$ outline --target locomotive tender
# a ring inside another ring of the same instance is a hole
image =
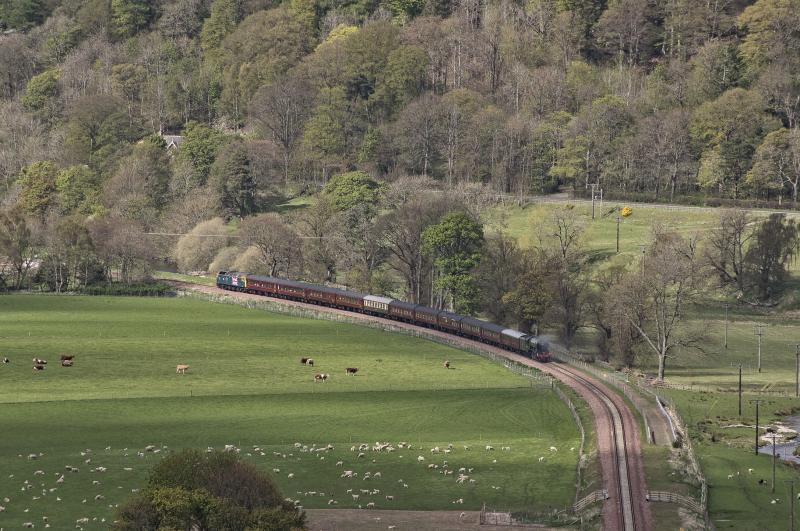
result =
[[[237,272],[220,271],[217,276],[217,288],[279,298],[330,307],[392,319],[442,331],[476,340],[518,353],[542,362],[551,361],[547,342],[535,336],[477,319],[381,296],[367,295],[357,292],[285,279]]]

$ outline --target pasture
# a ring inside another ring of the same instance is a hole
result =
[[[114,507],[143,485],[149,467],[172,449],[236,446],[243,457],[272,474],[286,495],[308,508],[354,508],[372,502],[381,509],[478,510],[482,503],[509,510],[543,511],[568,505],[573,500],[578,434],[568,410],[553,394],[477,356],[431,342],[358,326],[311,320],[186,299],[14,296],[0,297],[2,352],[12,363],[0,367],[0,424],[4,429],[0,447],[0,527],[16,528],[29,521],[42,528],[45,515],[54,529],[73,528],[77,519],[88,518],[84,529],[104,528],[113,518]],[[56,364],[60,353],[75,354],[75,367],[63,368]],[[48,368],[39,374],[30,370],[33,356],[49,360]],[[394,452],[371,450],[376,442],[392,442]],[[327,383],[313,383],[316,371],[332,375]],[[299,357],[313,356],[316,367],[301,366]],[[174,374],[178,363],[191,365],[187,375]],[[461,467],[473,482],[455,482]],[[360,367],[357,376],[345,376],[347,366]],[[371,447],[364,452],[350,450],[364,442]],[[357,478],[341,478],[345,470],[353,471]],[[454,369],[443,369],[442,360],[449,359]],[[400,441],[414,446],[400,449]]]

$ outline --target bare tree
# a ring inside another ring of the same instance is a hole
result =
[[[658,359],[658,379],[663,381],[667,360],[680,348],[697,347],[702,337],[702,333],[688,329],[685,317],[687,306],[697,299],[704,287],[704,268],[697,249],[698,237],[687,238],[675,233],[656,228],[652,244],[641,260],[639,270],[632,270],[614,288],[616,299],[615,307],[625,319],[638,333],[647,347]]]
[[[13,286],[19,290],[24,284],[35,260],[37,248],[36,243],[36,231],[30,220],[26,218],[23,212],[19,207],[10,210],[0,211],[0,255],[5,266],[12,271],[14,278]]]
[[[302,262],[301,241],[295,231],[284,222],[280,215],[273,212],[247,218],[240,224],[240,233],[243,245],[256,248],[259,260],[266,268],[266,272],[271,276],[286,276],[295,275],[301,270]]]
[[[204,271],[209,270],[209,266],[220,250],[228,246],[230,239],[229,229],[222,218],[214,218],[198,224],[187,234],[180,238],[174,250],[174,256],[181,271]]]
[[[305,121],[312,106],[313,92],[306,80],[298,76],[290,76],[285,79],[268,86],[262,87],[253,98],[250,105],[250,115],[253,122],[267,138],[271,138],[280,145],[283,151],[284,173],[284,179],[288,183],[290,160],[295,143],[302,133]]]
[[[419,303],[429,302],[425,294],[429,295],[429,280],[432,264],[422,251],[422,234],[428,226],[435,223],[447,212],[453,208],[452,204],[444,198],[426,198],[421,194],[380,219],[380,232],[386,248],[391,256],[388,264],[404,278],[407,298],[412,302]]]
[[[716,273],[723,284],[734,284],[740,292],[744,292],[746,287],[745,260],[748,245],[753,235],[750,217],[745,210],[726,210],[720,213],[719,226],[711,231],[707,241],[708,245],[705,252],[705,257],[708,263]]]

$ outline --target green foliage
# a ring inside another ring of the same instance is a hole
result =
[[[189,122],[183,132],[183,141],[180,147],[179,156],[182,160],[189,162],[194,172],[194,179],[198,186],[205,184],[220,147],[225,143],[225,135],[205,125],[195,122]]]
[[[788,276],[788,266],[790,261],[796,254],[800,240],[800,227],[795,220],[786,218],[785,214],[771,214],[768,219],[759,225],[754,234],[753,242],[746,252],[745,261],[748,271],[748,280],[752,285],[758,297],[763,300],[769,300],[782,288]]]
[[[120,39],[128,38],[134,35],[148,24],[152,15],[151,4],[148,0],[111,0],[111,20],[112,24],[111,31],[114,36]]]
[[[463,212],[453,212],[444,216],[437,224],[427,227],[422,234],[423,251],[433,258],[438,275],[435,282],[438,289],[450,295],[455,311],[470,314],[474,312],[479,301],[479,292],[471,273],[480,261],[483,242],[483,228],[482,224]]]
[[[28,109],[36,111],[44,109],[53,99],[57,95],[58,87],[58,81],[61,75],[61,70],[53,69],[55,70],[48,70],[31,78],[27,85],[25,93],[22,98],[22,102]]]
[[[323,189],[323,193],[328,197],[335,209],[341,211],[348,210],[360,205],[373,205],[377,203],[384,191],[384,184],[374,180],[365,171],[354,171],[333,175]]]
[[[55,183],[60,205],[64,212],[78,211],[82,214],[89,215],[96,211],[99,207],[100,183],[96,173],[85,165],[77,165],[60,170],[57,175]]]
[[[209,184],[219,194],[222,207],[228,215],[242,218],[255,212],[256,208],[256,184],[250,168],[250,161],[246,146],[241,142],[234,142],[226,146],[226,149],[219,154],[210,171]]]
[[[322,89],[318,95],[317,102],[310,117],[306,123],[303,135],[303,143],[308,150],[318,158],[326,162],[333,162],[344,155],[347,145],[347,138],[346,131],[348,111],[348,104],[344,89],[340,87],[329,89]]]
[[[241,15],[239,8],[240,3],[236,0],[215,0],[211,5],[209,17],[205,21],[200,36],[200,42],[204,50],[212,51],[218,48],[225,37],[233,31],[240,19]]]
[[[55,164],[49,161],[41,161],[32,164],[23,169],[18,178],[18,182],[21,187],[19,201],[20,205],[27,213],[42,216],[53,205],[56,195],[56,177],[58,170]]]
[[[788,52],[797,50],[800,45],[800,38],[796,30],[800,17],[800,0],[758,0],[746,8],[738,18],[739,27],[747,32],[739,50],[749,69],[756,71],[768,63],[778,58],[785,57]]]
[[[6,27],[18,30],[26,30],[43,22],[50,11],[50,5],[46,2],[42,0],[4,0],[0,5],[0,29]]]
[[[421,13],[424,8],[426,3],[425,0],[388,0],[387,4],[395,19],[401,24],[405,24]]]

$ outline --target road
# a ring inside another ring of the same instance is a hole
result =
[[[540,363],[525,357],[475,341],[443,332],[373,316],[299,302],[251,294],[223,290],[216,287],[179,281],[167,281],[177,287],[214,295],[224,295],[246,300],[266,300],[301,307],[318,312],[346,315],[356,320],[384,323],[388,328],[405,328],[470,347],[477,348],[537,369],[556,378],[575,391],[589,406],[594,417],[603,484],[609,495],[603,506],[603,529],[611,531],[649,531],[653,529],[652,517],[645,498],[647,490],[641,448],[640,432],[634,413],[628,406],[623,397],[596,379],[570,366],[558,363]]]

